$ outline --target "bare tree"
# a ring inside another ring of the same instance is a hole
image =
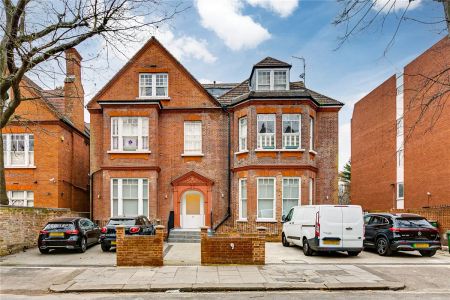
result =
[[[64,51],[96,37],[103,38],[106,44],[113,47],[121,43],[136,42],[141,31],[157,27],[185,9],[181,8],[181,3],[168,0],[56,0],[49,1],[42,0],[2,0],[0,7],[0,25],[1,29],[0,38],[0,125],[1,131],[16,117],[15,112],[22,101],[29,100],[22,98],[20,86],[26,73],[38,69],[43,63],[60,57]],[[6,188],[3,153],[3,139],[0,133],[0,204],[8,204]]]

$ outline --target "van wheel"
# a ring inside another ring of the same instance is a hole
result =
[[[289,247],[290,245],[290,244],[287,240],[284,233],[282,233],[282,245],[285,247]]]
[[[376,244],[376,249],[378,254],[382,256],[390,256],[392,253],[389,243],[387,239],[383,237],[381,237],[377,239]]]
[[[359,255],[361,251],[347,251],[348,255],[351,256],[358,256]]]
[[[421,256],[427,257],[431,257],[435,255],[436,254],[436,250],[422,250],[418,252],[422,255]]]
[[[313,255],[313,251],[310,247],[308,242],[306,238],[304,238],[303,241],[303,252],[305,256],[311,256]]]

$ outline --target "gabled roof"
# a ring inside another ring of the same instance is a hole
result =
[[[262,60],[254,65],[253,67],[256,68],[265,68],[278,67],[289,68],[293,67],[291,65],[287,63],[271,57],[267,57]]]
[[[100,89],[88,103],[85,107],[88,107],[100,97],[115,81],[119,79],[122,74],[131,66],[138,57],[142,54],[153,44],[155,44],[165,51],[169,58],[173,60],[180,68],[184,72],[189,76],[196,86],[197,85],[203,92],[204,90],[205,95],[218,105],[220,106],[220,102],[218,102],[216,98],[211,95],[193,75],[172,55],[153,35],[130,60],[109,80],[107,84]]]

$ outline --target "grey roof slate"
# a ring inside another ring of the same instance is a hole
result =
[[[290,68],[291,66],[291,65],[287,63],[271,57],[267,57],[262,60],[254,65],[254,67],[258,68],[275,67],[286,67]]]

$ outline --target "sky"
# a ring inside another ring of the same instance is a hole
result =
[[[407,18],[401,25],[392,45],[387,47],[394,34],[398,20],[408,4],[408,0],[399,0],[384,24],[377,22],[365,30],[356,34],[339,47],[339,38],[344,32],[345,27],[333,25],[333,21],[343,8],[342,3],[332,0],[190,0],[182,2],[182,7],[187,9],[157,29],[139,33],[142,42],[127,45],[119,52],[103,51],[104,43],[99,40],[92,40],[76,47],[84,59],[83,80],[86,104],[95,94],[145,42],[154,34],[200,82],[240,82],[249,77],[252,66],[268,55],[292,64],[291,81],[298,81],[303,68],[302,62],[292,56],[303,56],[306,61],[306,86],[316,91],[345,103],[339,114],[339,169],[350,159],[350,125],[353,107],[355,103],[413,59],[444,37],[443,23],[427,25],[412,19],[432,21],[443,18],[442,4],[431,0],[416,0],[408,7]],[[373,13],[388,2],[393,0],[374,0]],[[63,84],[56,80],[46,84],[46,88]],[[382,10],[379,16],[386,15],[386,10]],[[86,111],[86,121],[90,117]]]

